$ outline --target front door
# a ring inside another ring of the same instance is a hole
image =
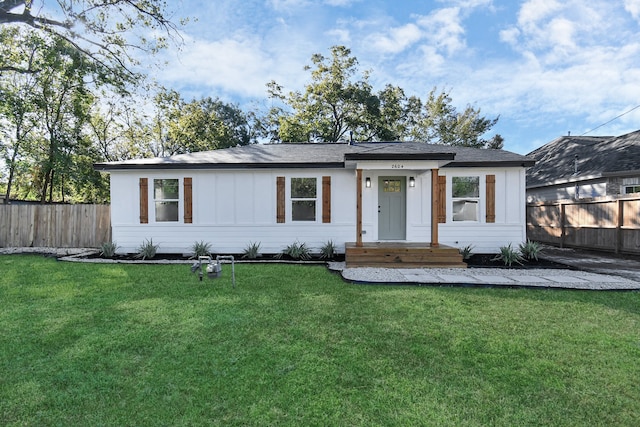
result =
[[[379,177],[378,205],[378,240],[406,240],[406,177]]]

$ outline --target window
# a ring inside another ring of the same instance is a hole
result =
[[[154,192],[155,218],[156,222],[177,222],[179,217],[179,179],[154,179]]]
[[[317,178],[291,178],[291,193],[292,215],[292,221],[316,221],[316,209],[317,187]]]
[[[624,189],[624,194],[627,194],[640,193],[640,185],[631,185],[629,186],[625,186]]]
[[[383,192],[387,193],[388,192],[402,192],[402,184],[401,180],[393,179],[385,179],[383,185]]]
[[[477,175],[472,177],[452,177],[452,207],[453,221],[478,221],[479,216],[478,211],[480,188],[480,180]]]

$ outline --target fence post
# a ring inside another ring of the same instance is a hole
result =
[[[615,254],[619,254],[623,245],[622,238],[623,240],[622,232],[622,228],[624,225],[624,200],[618,198],[617,203],[617,211],[616,230]]]
[[[566,235],[566,211],[565,206],[567,206],[563,203],[559,203],[560,209],[560,225],[561,229],[560,242],[560,248],[564,248],[564,244]]]

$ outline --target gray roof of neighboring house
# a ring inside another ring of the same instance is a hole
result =
[[[258,144],[215,150],[176,155],[162,158],[152,158],[100,163],[94,165],[95,169],[104,171],[134,169],[218,169],[259,168],[344,168],[347,161],[370,160],[441,160],[450,161],[446,166],[530,166],[534,163],[531,158],[503,150],[480,149],[421,143],[405,142],[382,142],[378,143],[314,143],[288,144]]]
[[[639,175],[640,171],[640,131],[635,131],[618,137],[602,136],[593,137],[581,136],[567,136],[561,137],[531,152],[527,155],[535,159],[536,165],[527,170],[527,188],[539,187],[549,185],[613,176]],[[577,157],[578,172],[575,174],[576,155]]]

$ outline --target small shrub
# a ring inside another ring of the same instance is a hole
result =
[[[496,257],[492,258],[492,261],[501,261],[507,266],[511,266],[515,263],[522,265],[523,260],[522,256],[518,250],[512,248],[511,244],[500,247],[500,253]]]
[[[526,242],[520,244],[519,248],[522,255],[526,260],[530,261],[534,260],[538,261],[539,256],[542,251],[541,245],[537,242],[532,241],[528,239]]]
[[[160,245],[154,245],[152,239],[145,239],[145,242],[137,249],[137,253],[136,257],[142,259],[142,260],[154,258]]]
[[[309,249],[305,243],[300,243],[296,241],[292,244],[288,246],[282,251],[282,255],[287,255],[295,260],[307,260],[311,259],[311,254]]]
[[[201,241],[194,243],[191,248],[191,252],[194,254],[192,258],[197,258],[201,256],[211,256],[211,244],[207,242]]]
[[[258,242],[251,242],[245,248],[243,252],[242,258],[247,259],[256,259],[261,256],[260,250],[261,244]]]
[[[467,260],[471,257],[473,250],[474,246],[472,245],[468,245],[464,247],[459,249],[459,251],[463,258],[463,260]]]
[[[320,258],[328,260],[333,259],[336,253],[336,249],[335,245],[332,240],[328,240],[320,249]]]
[[[106,242],[101,245],[101,249],[100,256],[104,257],[105,258],[113,258],[115,255],[118,248],[118,245],[114,242]]]

